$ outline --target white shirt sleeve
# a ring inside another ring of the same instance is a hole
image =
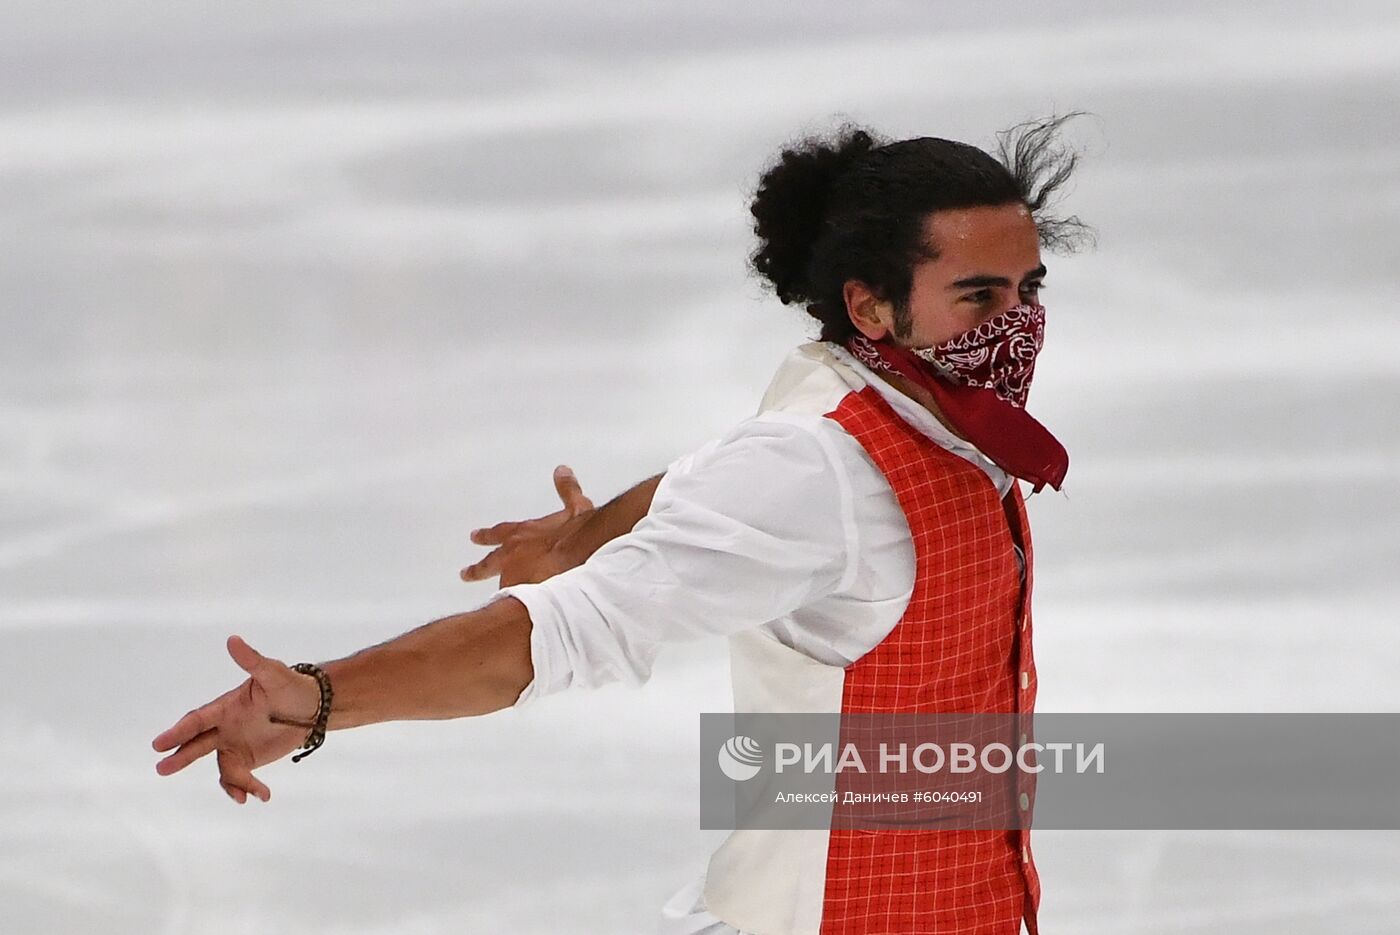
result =
[[[539,584],[511,586],[498,592],[519,599],[530,612],[534,679],[516,700],[516,706],[571,687],[594,687],[614,681],[638,686],[648,680],[655,657],[665,643],[723,635],[764,624],[849,585],[854,572],[855,534],[849,479],[837,452],[828,419],[805,414],[769,413],[745,421],[726,436],[673,463],[658,486],[648,514],[627,534],[608,543],[582,565]]]

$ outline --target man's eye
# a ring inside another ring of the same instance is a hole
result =
[[[1022,291],[1029,293],[1037,293],[1046,288],[1043,282],[1034,282],[1022,287]]]
[[[981,289],[964,296],[964,300],[970,301],[979,304],[986,304],[992,300],[993,296],[991,290],[987,289]]]

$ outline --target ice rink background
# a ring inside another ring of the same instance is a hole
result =
[[[1394,711],[1400,703],[1400,317],[1400,9],[1393,4],[1011,4],[470,4],[88,4],[86,10],[13,0],[0,11],[0,925],[4,933],[650,933],[661,902],[699,870],[718,835],[697,831],[696,713],[729,707],[723,645],[675,647],[646,688],[579,694],[470,722],[383,725],[334,734],[312,760],[263,769],[274,799],[238,808],[216,786],[212,761],[159,780],[148,741],[182,713],[241,680],[222,643],[234,631],[284,661],[332,658],[489,598],[491,587],[458,583],[472,526],[554,509],[549,469],[568,460],[600,501],[750,414],[773,369],[808,327],[746,277],[746,198],[759,169],[787,137],[849,116],[896,136],[941,135],[990,145],[994,130],[1053,111],[1092,110],[1072,131],[1087,157],[1066,206],[1099,228],[1098,250],[1048,262],[1049,331],[1031,406],[1073,453],[1067,496],[1034,497],[1041,711]],[[1038,834],[1046,934],[1400,932],[1400,833],[1176,832]]]

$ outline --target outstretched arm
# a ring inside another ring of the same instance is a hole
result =
[[[668,468],[667,484],[643,483],[615,501],[617,526],[600,519],[592,532],[609,545],[586,563],[540,584],[517,585],[480,610],[448,617],[326,665],[335,693],[329,729],[339,729],[388,720],[452,718],[486,713],[574,686],[645,681],[658,649],[665,643],[727,634],[761,625],[847,585],[855,573],[850,544],[855,541],[848,481],[819,417],[812,424],[773,417],[744,424],[723,441]],[[266,801],[271,793],[251,772],[294,751],[306,738],[319,698],[316,681],[258,653],[234,636],[228,651],[249,677],[242,686],[191,712],[153,741],[157,751],[175,751],[156,767],[165,776],[217,751],[221,785],[232,798],[243,803],[250,793]]]
[[[530,617],[521,602],[507,596],[480,609],[439,619],[383,643],[322,665],[335,691],[327,729],[335,730],[392,720],[444,719],[485,714],[512,705],[533,677],[530,650]],[[315,678],[295,672],[281,661],[263,656],[236,635],[228,640],[229,655],[250,676],[241,686],[192,711],[152,741],[155,751],[175,750],[156,765],[158,774],[171,775],[211,752],[216,752],[222,788],[241,805],[250,793],[266,802],[271,792],[251,771],[281,758],[301,747],[318,707],[319,691]]]

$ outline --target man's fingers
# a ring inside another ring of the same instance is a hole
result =
[[[241,793],[253,795],[265,802],[270,799],[270,789],[253,775],[247,763],[236,755],[227,751],[219,751],[218,762],[221,782],[227,790],[231,787]]]
[[[524,521],[508,521],[469,531],[470,542],[477,545],[500,546],[517,534],[558,526],[565,520],[580,513],[594,508],[592,501],[582,493],[581,486],[569,465],[560,465],[553,471],[553,479],[556,491],[564,506],[563,510]]]
[[[470,538],[473,543],[479,545],[499,545],[523,526],[526,522],[517,521],[498,523],[492,526],[474,530],[470,534]]]
[[[560,465],[555,469],[553,477],[556,490],[567,511],[572,515],[576,515],[581,512],[593,509],[593,504],[583,493],[580,485],[572,469],[566,465]]]
[[[233,780],[221,777],[220,785],[229,796],[240,804],[246,804],[247,798],[250,794],[266,803],[270,800],[270,789],[245,770],[243,779]]]
[[[201,733],[183,745],[174,753],[157,763],[156,769],[159,775],[166,776],[182,770],[191,763],[213,751],[216,747],[217,732],[214,728]]]
[[[503,559],[502,548],[496,548],[482,559],[475,563],[462,569],[459,575],[463,581],[475,581],[486,580],[499,574],[500,566]]]
[[[215,720],[216,706],[221,702],[217,700],[187,713],[171,727],[157,736],[153,741],[153,748],[158,752],[169,750],[188,742],[211,727]]]
[[[227,643],[228,652],[235,662],[247,673],[252,676],[260,675],[265,669],[273,664],[271,660],[256,651],[239,636],[229,636]]]
[[[265,803],[269,801],[271,793],[269,788],[250,774],[248,775],[252,782],[251,792]]]

